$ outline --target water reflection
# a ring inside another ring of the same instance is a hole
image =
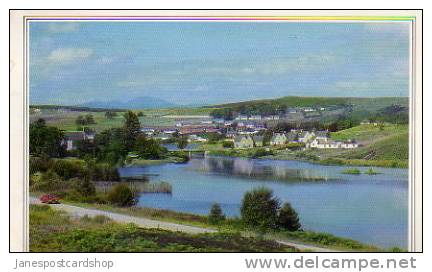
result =
[[[322,171],[318,171],[313,169],[306,169],[290,168],[285,165],[281,165],[276,163],[271,165],[267,164],[260,164],[258,160],[244,159],[235,158],[237,159],[218,157],[208,157],[202,160],[193,160],[189,165],[190,170],[230,176],[235,176],[252,179],[267,180],[275,180],[295,182],[310,181],[319,182],[332,180],[336,180],[340,179],[334,176],[333,177]]]

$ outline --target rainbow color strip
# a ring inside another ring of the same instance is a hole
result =
[[[148,21],[152,20],[173,21],[247,21],[412,21],[417,18],[414,16],[65,16],[32,16],[25,19],[32,20],[139,20]]]

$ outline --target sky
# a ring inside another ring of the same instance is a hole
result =
[[[180,105],[193,105],[210,104],[287,96],[328,96],[353,97],[409,96],[409,24],[401,22],[389,23],[255,22],[51,22],[32,21],[30,27],[30,103],[35,104],[77,105],[93,101],[126,101],[140,97],[154,97]]]

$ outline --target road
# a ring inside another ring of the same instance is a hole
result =
[[[92,217],[99,215],[105,216],[117,222],[124,223],[133,223],[140,227],[147,228],[157,228],[172,231],[178,231],[192,234],[209,233],[217,232],[217,230],[208,228],[190,226],[162,221],[127,215],[106,211],[96,209],[84,208],[66,204],[57,204],[53,205],[49,205],[54,209],[63,211],[74,217],[82,217],[86,215]],[[274,240],[278,243],[304,251],[329,252],[338,252],[334,250],[290,241],[282,240]],[[36,197],[30,197],[30,204],[42,204]]]

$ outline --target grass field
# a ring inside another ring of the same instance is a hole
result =
[[[372,124],[368,125],[361,125],[340,131],[331,133],[331,138],[334,140],[342,140],[354,139],[363,143],[367,143],[375,141],[379,138],[390,136],[395,136],[395,135],[408,132],[408,125],[388,124],[383,125],[381,128]]]
[[[30,121],[34,121],[40,118],[45,119],[47,124],[63,130],[72,131],[79,129],[75,122],[78,116],[81,115],[92,114],[96,123],[97,124],[88,125],[87,127],[91,128],[98,132],[111,128],[120,127],[124,124],[123,112],[117,112],[117,116],[111,119],[105,118],[105,112],[95,111],[65,111],[53,109],[41,109],[41,113],[34,113],[30,115]],[[145,127],[161,126],[172,127],[180,120],[189,119],[206,118],[212,109],[213,108],[180,108],[176,109],[154,109],[134,110],[134,112],[142,112],[144,116],[139,117],[142,126]]]
[[[408,105],[408,98],[404,97],[385,97],[369,98],[347,97],[310,97],[288,96],[274,99],[266,99],[240,102],[223,104],[213,106],[218,108],[225,107],[251,106],[263,103],[281,104],[290,107],[303,107],[326,106],[349,105],[353,105],[354,109],[360,111],[364,110],[375,111],[384,107],[395,104],[406,106]]]
[[[390,125],[388,124],[381,128],[371,125],[363,125],[331,134],[332,138],[341,140],[350,139],[355,139],[361,142],[363,146],[353,150],[346,151],[338,155],[342,158],[353,159],[384,160],[407,161],[409,154],[409,147],[408,142],[409,138],[408,127],[407,125]]]
[[[157,229],[148,229],[140,228],[132,224],[118,224],[103,216],[90,217],[72,218],[62,212],[56,211],[47,206],[30,205],[30,252],[37,252],[292,252],[297,250],[268,240],[244,237],[237,233],[225,233],[221,232],[195,235],[178,232],[174,232]]]

